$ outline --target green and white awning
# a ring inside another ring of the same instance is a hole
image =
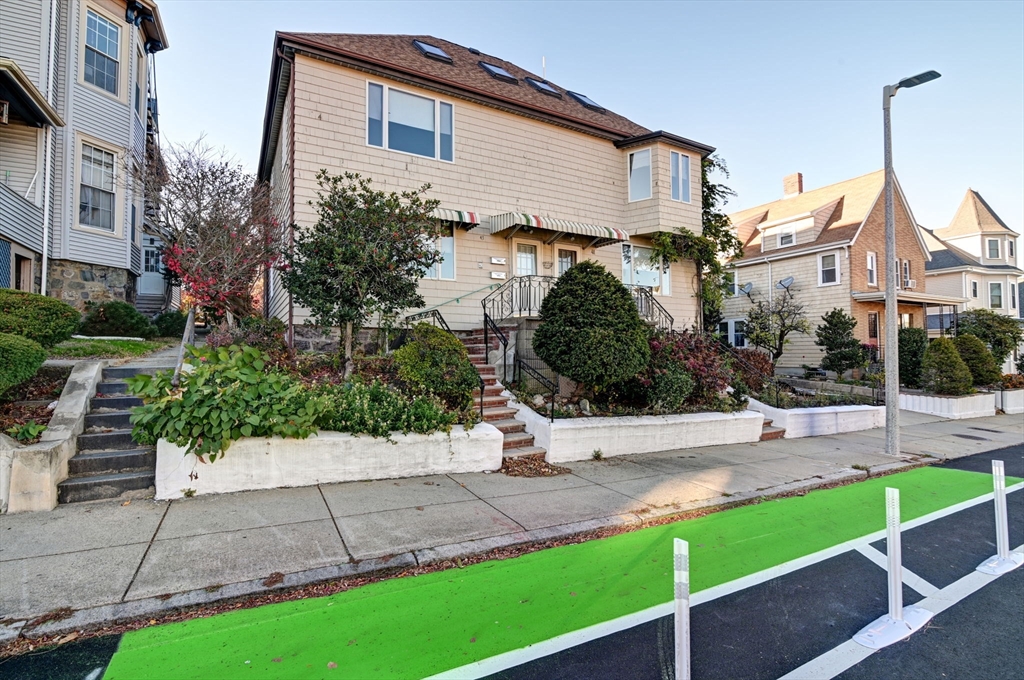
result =
[[[629,235],[623,230],[617,228],[576,222],[561,219],[523,213],[506,213],[489,217],[489,230],[493,235],[512,229],[513,233],[523,227],[538,228],[558,233],[582,235],[593,239],[590,247],[598,247],[613,243],[629,241]]]
[[[475,212],[444,208],[438,207],[433,212],[433,217],[442,221],[452,222],[470,228],[480,224],[481,215]]]

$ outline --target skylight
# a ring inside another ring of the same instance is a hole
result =
[[[413,43],[421,52],[426,57],[449,63],[453,63],[452,58],[442,49],[433,45],[418,40],[414,40]]]
[[[540,80],[528,77],[524,79],[532,86],[539,91],[550,96],[561,98],[561,94],[558,91],[545,81]]]
[[[568,91],[568,94],[580,103],[587,108],[600,112],[605,112],[604,108],[597,104],[588,97],[582,94],[570,91]]]
[[[515,84],[519,81],[502,67],[481,61],[479,62],[480,66],[492,76],[497,79]]]

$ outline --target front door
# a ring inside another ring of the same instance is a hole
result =
[[[557,264],[558,268],[557,273],[560,276],[577,263],[579,255],[579,249],[568,247],[557,247]]]
[[[138,284],[138,292],[142,295],[162,295],[164,291],[164,278],[160,252],[158,248],[146,246],[143,250],[143,272]]]

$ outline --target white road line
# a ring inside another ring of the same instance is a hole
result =
[[[673,602],[667,602],[634,613],[551,638],[523,648],[510,651],[431,676],[424,680],[467,680],[484,677],[570,648],[606,636],[673,614]],[[723,584],[691,594],[691,607],[749,588],[885,538],[887,532],[883,529],[867,535]],[[943,518],[965,509],[993,500],[994,492],[989,493],[958,503],[901,524],[903,531]],[[1007,488],[1007,494],[1024,489],[1024,481]]]
[[[923,596],[928,597],[937,593],[939,589],[905,567],[902,568],[902,579],[903,583]],[[888,570],[887,556],[869,544],[857,548],[856,550],[861,554],[883,569]]]
[[[783,676],[778,680],[830,680],[871,656],[875,651],[849,640]],[[1000,577],[974,571],[955,582],[914,604],[937,614],[961,601]],[[1016,552],[1024,551],[1024,545],[1017,547]]]

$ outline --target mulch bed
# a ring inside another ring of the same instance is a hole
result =
[[[47,424],[53,413],[46,407],[58,398],[71,372],[71,367],[42,367],[33,378],[13,388],[0,399],[0,432],[7,433],[8,428],[19,427],[32,420],[39,424]]]
[[[518,477],[540,477],[553,476],[570,473],[569,468],[549,464],[544,459],[544,454],[533,454],[524,456],[504,458],[502,466],[499,471],[509,476]]]

